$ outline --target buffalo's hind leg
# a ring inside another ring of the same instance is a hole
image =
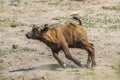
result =
[[[95,58],[95,54],[94,45],[91,43],[87,43],[89,44],[85,45],[85,50],[87,50],[88,54],[87,66],[89,66],[92,60],[92,66],[91,64],[92,69],[94,69],[96,65]]]
[[[90,54],[88,54],[87,62],[86,67],[88,68],[90,66],[91,60]]]

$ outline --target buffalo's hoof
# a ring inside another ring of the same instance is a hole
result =
[[[86,68],[90,68],[90,65],[86,64],[85,66]]]
[[[90,68],[91,70],[95,70],[95,66]]]
[[[63,64],[63,68],[67,68],[67,64]]]
[[[81,64],[80,67],[80,68],[84,68],[85,66]]]

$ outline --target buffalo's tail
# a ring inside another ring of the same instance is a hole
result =
[[[73,19],[78,21],[80,26],[81,24],[82,26],[82,24],[81,20],[77,17],[73,17]]]

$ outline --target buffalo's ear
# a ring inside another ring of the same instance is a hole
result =
[[[49,24],[44,24],[44,27],[47,27],[48,25]]]
[[[34,24],[32,25],[33,29],[36,25]]]
[[[48,30],[49,29],[48,24],[45,24],[43,29],[42,32],[46,33]]]
[[[42,32],[46,33],[48,31],[49,27],[45,27],[42,31]]]

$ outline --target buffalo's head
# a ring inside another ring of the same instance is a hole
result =
[[[26,34],[26,37],[30,39],[39,39],[43,33],[47,32],[49,28],[48,26],[47,28],[47,24],[44,24],[40,26],[41,27],[34,25],[33,24],[32,30]]]

